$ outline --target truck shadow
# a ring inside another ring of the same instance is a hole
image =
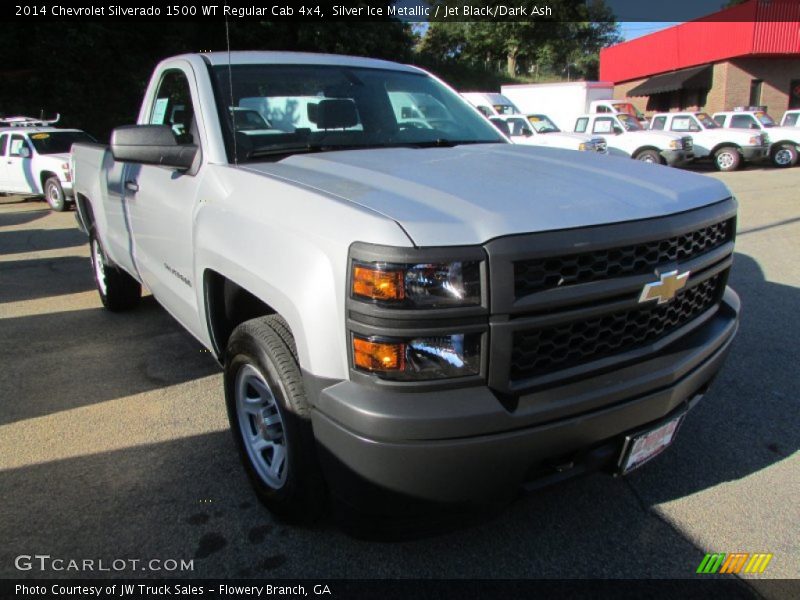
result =
[[[800,433],[798,429],[797,372],[800,356],[793,341],[800,339],[800,322],[797,318],[797,308],[800,304],[800,289],[766,280],[759,264],[750,256],[737,252],[729,283],[737,292],[743,302],[740,329],[727,361],[710,391],[686,419],[674,446],[651,464],[629,477],[649,505],[682,497],[727,481],[736,480],[765,468],[792,455],[800,448]]]
[[[0,397],[7,399],[0,414],[0,425],[110,400],[193,380],[220,372],[215,361],[191,335],[187,333],[148,295],[137,309],[126,313],[111,313],[101,307],[1,319],[4,343],[0,351],[0,358],[7,367],[0,371]]]
[[[9,231],[0,231],[0,255],[71,248],[87,245],[87,237],[75,228],[66,228],[64,229],[29,229]]]

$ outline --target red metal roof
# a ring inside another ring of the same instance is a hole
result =
[[[767,2],[752,0],[743,4],[645,36],[601,50],[599,79],[617,83],[693,66],[744,56],[759,55],[800,55],[800,0],[774,0]]]

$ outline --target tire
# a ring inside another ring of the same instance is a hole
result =
[[[635,159],[641,161],[656,164],[662,164],[662,160],[660,155],[654,150],[645,150],[638,153],[635,157]]]
[[[714,155],[714,164],[717,170],[723,172],[728,172],[737,170],[741,165],[742,159],[741,155],[735,147],[727,146],[717,150]]]
[[[94,276],[95,284],[103,304],[109,311],[122,311],[132,309],[139,303],[141,296],[141,284],[128,274],[109,262],[97,237],[92,233],[90,237],[90,248],[92,271]]]
[[[790,144],[782,144],[773,151],[771,157],[773,163],[776,167],[783,168],[794,166],[798,161],[798,154],[794,145]]]
[[[50,177],[45,181],[44,188],[44,197],[53,211],[59,212],[63,212],[66,210],[68,205],[61,185],[57,177]]]
[[[231,333],[224,357],[224,390],[229,420],[241,461],[259,500],[277,516],[295,523],[311,523],[320,517],[327,505],[327,491],[317,459],[315,441],[309,417],[310,413],[292,335],[285,321],[276,314],[244,322]]]

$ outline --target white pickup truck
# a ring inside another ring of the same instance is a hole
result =
[[[719,171],[733,171],[739,168],[742,162],[752,162],[767,158],[769,151],[769,137],[764,133],[757,133],[751,130],[720,127],[706,112],[677,112],[673,113],[657,113],[651,118],[650,130],[667,131],[682,134],[691,134],[695,156],[698,160],[711,159]]]
[[[714,113],[713,120],[721,127],[730,128],[747,129],[760,132],[768,136],[770,144],[769,155],[774,165],[782,168],[794,166],[798,161],[800,154],[800,128],[780,126],[763,110],[755,108],[751,109],[739,109]]]
[[[606,143],[604,139],[599,137],[593,137],[583,134],[562,132],[546,115],[511,115],[489,117],[490,121],[516,144],[566,149],[571,150],[607,153]]]
[[[782,127],[800,127],[800,109],[790,109],[785,112],[782,118],[780,125]]]
[[[607,141],[608,155],[629,157],[641,161],[672,166],[682,166],[692,161],[694,157],[693,142],[691,136],[662,131],[653,131],[645,130],[637,119],[627,114],[617,114],[599,113],[583,115],[577,118],[574,129],[575,133],[590,133],[595,136],[601,136]]]
[[[0,192],[37,195],[43,195],[54,211],[65,211],[72,198],[72,179],[69,165],[70,149],[73,143],[94,141],[87,133],[77,130],[40,126],[29,119],[11,119],[5,121],[6,127],[0,127]]]
[[[73,149],[75,189],[81,225],[89,237],[94,277],[102,303],[112,311],[135,307],[143,286],[215,356],[224,370],[225,401],[242,462],[260,499],[276,513],[298,520],[313,519],[331,496],[364,512],[381,514],[434,504],[493,501],[594,468],[624,474],[657,455],[672,440],[679,423],[704,394],[723,363],[738,326],[739,299],[726,285],[734,248],[736,201],[716,179],[594,155],[513,145],[450,87],[418,68],[364,58],[312,54],[235,52],[182,55],[162,61],[153,73],[136,124],[115,129],[109,146],[76,144]],[[440,109],[428,126],[398,122],[394,92],[428,95]],[[261,114],[269,129],[237,131],[235,107],[270,107],[274,97],[284,106],[303,106],[303,114]],[[286,103],[293,93],[317,102]]]

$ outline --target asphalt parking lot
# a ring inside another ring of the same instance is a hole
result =
[[[768,578],[800,578],[800,402],[797,395],[800,376],[800,167],[789,170],[753,169],[727,174],[705,173],[725,181],[741,201],[737,253],[731,283],[741,296],[744,310],[739,337],[714,388],[690,415],[672,449],[624,481],[597,474],[544,490],[474,524],[446,533],[400,542],[365,541],[348,535],[329,519],[313,529],[299,529],[276,522],[255,500],[235,453],[222,400],[222,376],[211,356],[149,297],[133,312],[114,315],[103,310],[92,285],[86,240],[75,226],[73,213],[51,213],[42,201],[11,196],[0,199],[0,501],[0,577],[62,577],[77,574],[16,570],[13,559],[20,554],[46,554],[67,559],[194,559],[194,571],[177,575],[200,577],[337,578],[405,577],[440,578],[691,578],[706,552],[767,552],[775,554],[765,574],[747,577],[746,585],[767,597],[783,597],[791,583],[764,582]],[[119,575],[160,576],[166,573],[125,571]]]

